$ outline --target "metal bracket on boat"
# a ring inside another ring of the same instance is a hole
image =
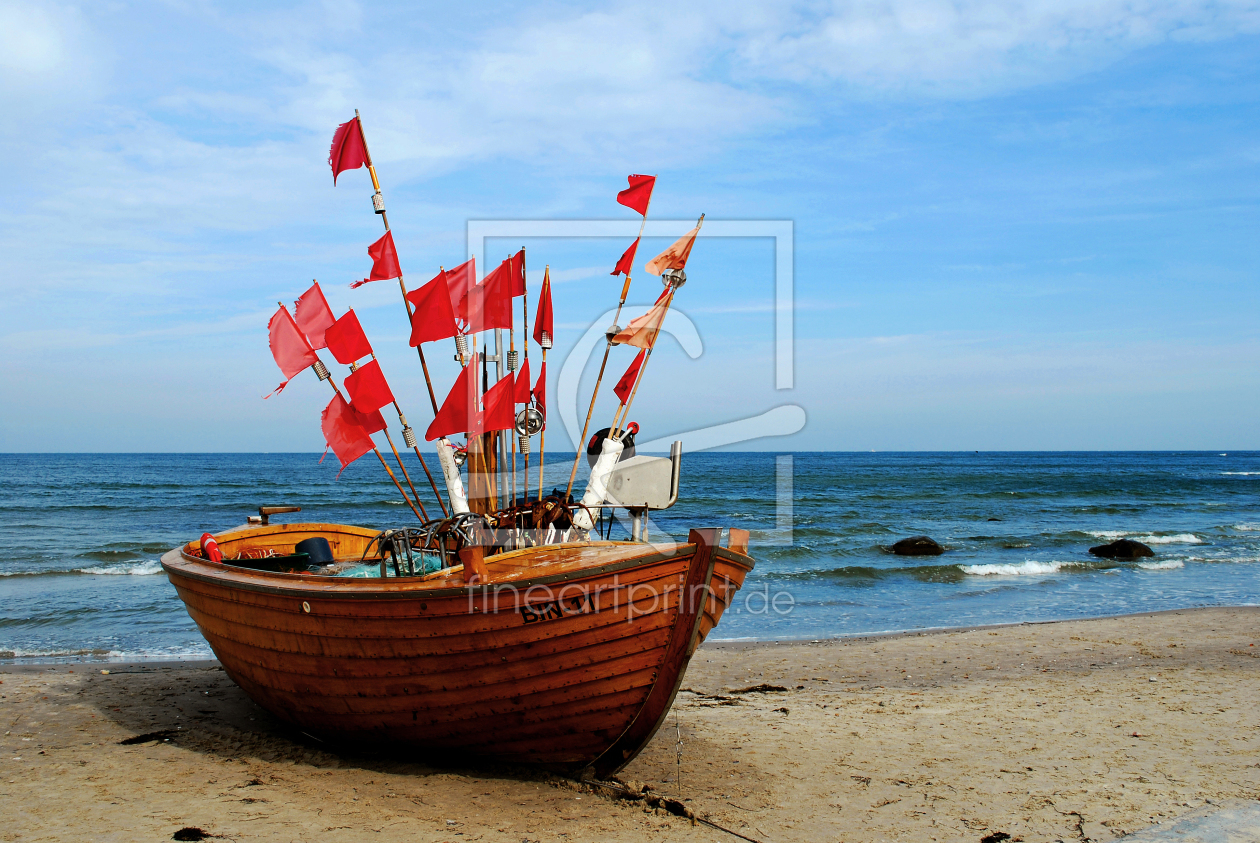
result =
[[[674,441],[672,445],[669,459],[640,455],[619,462],[608,477],[608,494],[613,507],[623,506],[631,516],[631,535],[633,540],[647,541],[646,516],[650,510],[661,510],[671,508],[678,500],[681,466],[681,441]]]
[[[265,526],[269,524],[269,516],[276,514],[289,513],[301,511],[301,507],[295,506],[259,506],[259,516],[252,516],[248,519],[250,523],[256,523]]]

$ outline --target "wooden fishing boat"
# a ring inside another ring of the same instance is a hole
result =
[[[621,769],[645,746],[666,716],[693,653],[718,622],[752,567],[745,530],[692,529],[686,543],[586,541],[537,546],[466,560],[479,570],[474,577],[460,564],[423,576],[357,578],[263,571],[233,563],[233,556],[292,554],[298,542],[317,536],[327,540],[338,565],[385,561],[371,552],[377,530],[330,524],[288,524],[245,528],[215,536],[225,562],[211,562],[194,541],[163,556],[163,568],[229,676],[256,702],[276,716],[323,740],[395,748],[440,760],[484,759],[605,777]]]

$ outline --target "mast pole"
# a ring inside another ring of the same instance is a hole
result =
[[[425,523],[428,519],[423,517],[409,498],[394,474],[385,461],[382,454],[373,441],[372,445],[374,451],[381,463],[405,501],[421,523]],[[335,394],[345,400],[341,393],[340,389],[329,372],[327,379]],[[319,355],[310,345],[304,334],[302,334],[303,340],[307,343],[307,347],[320,363],[321,368],[323,362],[319,360]],[[278,302],[281,308],[285,308],[282,302]],[[327,372],[327,368],[323,366],[324,372]],[[315,372],[320,375],[318,367]]]
[[[522,298],[523,316],[523,343],[524,359],[528,364],[528,353],[530,337],[528,314],[527,276],[523,281],[525,288],[525,294]],[[528,498],[530,457],[528,448],[524,452],[523,497],[527,502]],[[527,398],[532,399],[532,384],[527,383]],[[528,423],[526,427],[525,440],[528,444]],[[526,401],[526,410],[530,408],[530,401]]]
[[[375,192],[373,199],[374,210],[381,216],[384,227],[387,232],[391,231],[380,188],[380,182],[372,161],[358,108],[355,113],[363,141],[368,170]],[[416,443],[408,443],[412,446],[438,501],[444,517],[448,514],[444,503],[433,476]],[[417,344],[416,348],[422,368],[434,415],[436,417],[438,408],[430,374],[421,345]],[[406,311],[409,325],[413,314],[412,305],[406,297],[408,293],[401,267],[398,280]],[[400,422],[403,426],[405,439],[410,429],[405,418],[399,409]]]
[[[542,429],[540,432],[540,454],[538,495],[541,501],[542,496],[544,468],[545,462],[545,441],[546,421],[544,413],[544,420]],[[542,365],[541,370],[545,371],[547,352],[547,347],[542,347]]]
[[[571,494],[581,456],[585,447],[586,435],[608,359],[614,334],[609,333],[596,384],[594,388],[587,416],[585,421],[572,468],[566,491],[566,497]],[[631,282],[632,266],[631,270],[627,272],[613,324],[616,325],[627,298]],[[641,238],[645,229],[647,212],[650,208],[651,195],[649,195],[648,203],[645,208],[640,230],[637,240],[641,243]]]

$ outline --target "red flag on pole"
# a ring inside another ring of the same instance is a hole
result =
[[[295,303],[294,319],[309,341],[312,348],[318,350],[326,347],[324,332],[336,321],[318,283],[316,281]]]
[[[522,366],[515,378],[515,387],[514,404],[525,404],[529,403],[530,397],[531,381],[530,374],[529,359],[525,358]]]
[[[481,418],[480,430],[484,432],[510,429],[514,427],[515,419],[515,410],[514,401],[515,385],[513,376],[510,372],[487,391],[483,397],[484,413]]]
[[[476,429],[477,423],[478,383],[477,368],[479,355],[474,355],[458,376],[450,392],[426,432],[425,437],[427,441],[432,441],[440,437],[458,433],[465,433]]]
[[[635,381],[642,366],[646,355],[646,349],[642,349],[638,354],[616,385],[614,391],[621,404],[625,404],[628,400]]]
[[[384,236],[369,246],[367,251],[373,262],[369,277],[361,281],[357,281],[351,284],[350,288],[356,288],[372,281],[397,278],[402,274],[391,232],[387,230]]]
[[[697,225],[674,243],[670,247],[647,263],[645,267],[646,271],[654,275],[660,275],[667,269],[681,269],[685,267],[699,230],[701,226]]]
[[[630,187],[617,193],[617,202],[636,211],[645,216],[648,208],[656,177],[644,175],[629,175],[627,179]]]
[[[340,172],[359,168],[369,163],[366,146],[358,116],[337,127],[331,146],[329,160],[334,176],[334,185]]]
[[[536,405],[544,415],[544,426],[545,428],[546,405],[546,363],[543,362],[540,368],[539,375],[532,392]]]
[[[457,316],[463,316],[459,311],[459,306],[469,291],[476,283],[475,257],[470,259],[458,266],[439,274],[445,278],[450,296],[451,305]]]
[[[667,287],[652,308],[642,316],[630,322],[628,326],[613,338],[614,343],[631,345],[646,349],[652,347],[667,311],[666,301],[670,288]]]
[[[350,397],[350,404],[360,413],[367,414],[378,410],[382,407],[393,402],[394,398],[377,361],[373,359],[346,376],[344,383],[345,388]]]
[[[446,279],[443,273],[436,277],[427,284],[407,294],[407,299],[416,307],[411,319],[412,329],[409,343],[413,348],[423,342],[435,341],[456,336],[459,332],[450,300]]]
[[[286,308],[281,306],[268,322],[269,344],[274,359],[286,379],[270,394],[275,394],[283,390],[294,376],[305,368],[312,365],[318,361],[318,357]]]
[[[472,331],[480,331],[494,328],[512,328],[512,296],[513,280],[511,274],[512,259],[508,258],[483,279],[481,283],[470,290],[460,307],[466,323]]]
[[[508,274],[510,278],[510,297],[516,297],[525,295],[526,291],[525,260],[525,251],[523,247],[519,252],[508,259]]]
[[[337,394],[327,406],[321,416],[321,426],[326,442],[337,456],[343,469],[365,453],[373,449],[374,445],[361,420],[361,416],[347,403],[341,395]]]
[[[542,337],[545,333],[550,340],[554,337],[553,330],[553,319],[549,270],[545,274],[539,298],[535,325],[532,334],[536,343],[543,345]]]
[[[379,409],[365,414],[354,411],[358,420],[365,430],[369,434],[385,430],[387,425]]]
[[[328,349],[341,364],[350,364],[372,353],[372,349],[354,312],[351,308],[350,310],[325,331],[325,339]]]
[[[630,275],[633,265],[634,260],[640,240],[640,238],[636,238],[629,248],[625,251],[610,274],[614,276],[619,275]]]

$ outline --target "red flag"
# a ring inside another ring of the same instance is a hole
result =
[[[326,347],[324,336],[325,330],[336,321],[317,281],[295,302],[294,319],[308,339],[312,348],[318,350]]]
[[[334,185],[340,172],[359,168],[369,163],[368,155],[359,118],[357,117],[339,126],[335,133],[331,146],[329,160],[334,176]]]
[[[628,326],[613,338],[613,342],[631,345],[646,349],[653,346],[667,311],[668,304],[665,300],[671,288],[667,287],[652,308],[642,316],[630,322]]]
[[[617,202],[636,211],[645,216],[647,212],[656,177],[643,175],[629,175],[627,179],[630,187],[617,193]]]
[[[349,364],[372,353],[372,349],[354,312],[351,308],[350,310],[325,331],[325,340],[330,351],[340,363]]]
[[[519,252],[508,259],[508,273],[510,277],[510,297],[524,296],[526,292],[525,259],[525,251],[523,247]]]
[[[326,442],[337,456],[343,469],[365,453],[373,449],[374,445],[370,436],[363,426],[360,415],[338,393],[327,406],[321,416],[321,426]]]
[[[387,425],[379,409],[366,414],[358,412],[351,407],[360,423],[368,434],[378,432],[386,429]]]
[[[436,277],[427,284],[407,294],[407,299],[416,307],[411,319],[412,331],[409,343],[413,348],[423,342],[435,341],[456,336],[459,332],[456,323],[448,291],[447,283],[443,273]]]
[[[654,275],[660,275],[667,269],[681,269],[685,267],[699,230],[700,226],[698,225],[673,243],[670,247],[647,263],[645,267],[646,271]]]
[[[530,397],[530,374],[529,359],[525,358],[521,370],[516,374],[515,383],[515,388],[514,403],[519,404],[525,404],[529,403]]]
[[[621,404],[627,403],[636,379],[645,359],[646,349],[642,349],[613,389]]]
[[[515,408],[514,403],[515,385],[513,376],[510,372],[487,391],[483,397],[484,413],[481,418],[480,430],[484,432],[510,429],[514,427],[515,419]]]
[[[458,376],[450,392],[426,432],[425,437],[427,441],[432,441],[440,437],[458,433],[464,433],[475,430],[477,426],[478,378],[477,373],[478,355],[474,355]]]
[[[391,231],[386,231],[385,235],[368,247],[368,254],[374,261],[368,278],[351,284],[350,288],[356,288],[372,281],[397,278],[402,274],[393,240]]]
[[[512,259],[506,259],[498,267],[484,278],[480,284],[468,291],[466,298],[460,305],[461,316],[472,331],[480,331],[493,328],[512,328],[512,294],[513,280],[511,274]]]
[[[546,410],[546,363],[543,362],[540,369],[538,378],[532,392],[536,405],[543,414],[545,422]]]
[[[536,343],[542,344],[542,336],[545,332],[549,338],[553,338],[553,319],[549,270],[546,269],[539,299],[533,337]]]
[[[345,388],[350,397],[351,404],[358,412],[368,414],[394,401],[394,397],[381,371],[378,361],[372,360],[346,376],[344,383]]]
[[[459,306],[469,291],[476,283],[475,257],[471,259],[450,270],[440,273],[440,277],[444,277],[448,287],[452,307],[457,316],[463,317],[459,310]]]
[[[619,275],[625,275],[629,276],[632,270],[634,260],[640,240],[640,238],[636,238],[629,248],[625,251],[610,274],[614,276]]]
[[[268,322],[269,344],[274,359],[284,375],[285,379],[271,394],[275,394],[285,388],[290,379],[305,368],[312,365],[318,361],[318,357],[286,308],[281,306]]]

